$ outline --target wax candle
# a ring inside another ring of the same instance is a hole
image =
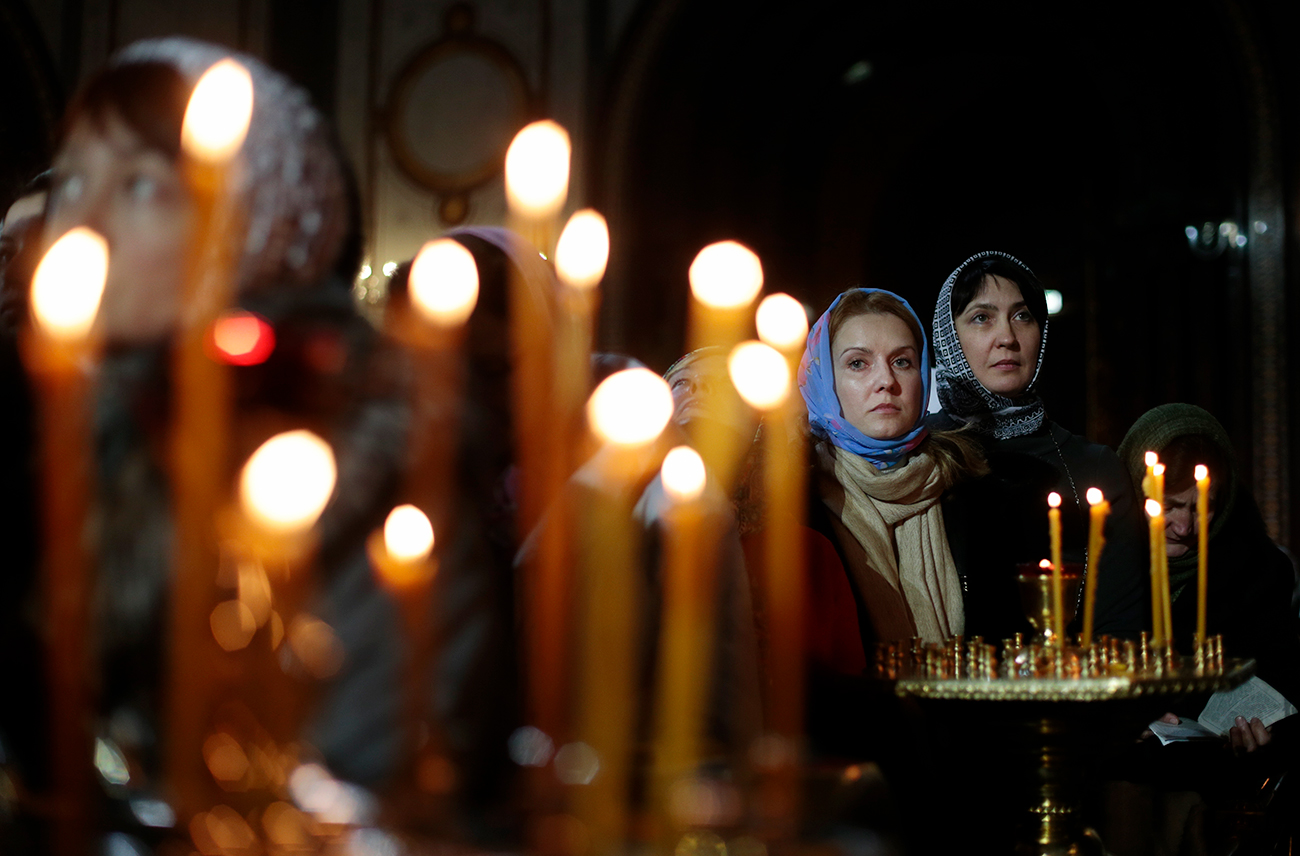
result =
[[[1092,641],[1096,590],[1101,554],[1105,542],[1104,535],[1105,520],[1109,512],[1109,505],[1100,490],[1094,487],[1087,490],[1086,497],[1090,507],[1090,523],[1088,549],[1088,565],[1086,572],[1082,645],[1088,647]]]
[[[165,752],[170,783],[181,823],[211,804],[212,788],[200,753],[209,727],[208,712],[215,686],[211,661],[217,652],[208,633],[208,616],[217,597],[216,576],[219,560],[216,526],[219,509],[227,502],[230,472],[228,456],[229,380],[225,366],[208,355],[212,327],[232,301],[239,248],[243,247],[241,213],[231,197],[233,162],[245,139],[254,106],[252,81],[246,69],[231,58],[212,65],[193,88],[182,125],[183,169],[195,216],[183,286],[181,322],[173,358],[172,498],[175,511],[174,585],[172,594],[170,683]]]
[[[1060,514],[1061,496],[1056,492],[1051,492],[1048,497],[1050,549],[1052,568],[1052,626],[1055,644],[1059,647],[1064,646],[1064,613],[1062,580],[1063,566],[1061,540],[1061,518]]]
[[[711,657],[715,649],[712,602],[716,585],[716,566],[701,548],[706,540],[702,529],[706,514],[701,498],[707,484],[704,463],[696,451],[687,446],[677,446],[666,455],[659,474],[669,504],[662,518],[663,556],[663,615],[659,643],[661,665],[656,704],[657,740],[655,759],[656,809],[667,828],[671,827],[671,790],[676,783],[695,769],[703,730]]]
[[[707,346],[718,346],[728,352],[745,337],[752,320],[749,309],[763,286],[763,272],[760,260],[751,250],[732,240],[708,245],[698,253],[689,270],[691,294],[688,322],[688,336],[692,350]],[[710,407],[719,416],[701,424],[691,439],[721,489],[730,494],[739,463],[747,449],[734,441],[734,431],[726,426],[744,422],[744,406],[731,384],[715,384],[707,393],[713,397]]]
[[[580,683],[577,702],[578,734],[599,763],[599,776],[575,795],[575,813],[585,824],[593,852],[609,852],[626,839],[628,818],[627,800],[637,692],[636,641],[641,630],[639,620],[643,574],[640,565],[640,531],[631,514],[640,494],[645,456],[666,426],[673,410],[672,398],[664,379],[646,369],[629,369],[610,376],[597,387],[588,401],[587,412],[592,429],[604,445],[584,467],[582,483],[589,486],[578,514],[579,541],[575,548],[583,608],[579,620]]]
[[[1162,540],[1165,524],[1162,506],[1155,499],[1147,499],[1144,508],[1149,517],[1150,569],[1152,613],[1152,641],[1156,644],[1163,644],[1165,636],[1162,586],[1160,573],[1161,563],[1160,553],[1163,549]]]
[[[54,630],[49,637],[47,653],[50,700],[50,770],[54,789],[63,808],[60,821],[52,826],[52,850],[62,855],[88,852],[93,781],[91,773],[90,692],[87,684],[91,581],[90,562],[83,539],[92,479],[90,398],[87,370],[95,352],[91,331],[107,277],[108,253],[105,240],[89,229],[75,228],[54,242],[34,273],[31,298],[32,328],[24,331],[22,354],[37,391],[38,454],[42,478],[42,579],[47,626]]]
[[[1148,499],[1155,498],[1154,491],[1154,479],[1152,470],[1158,462],[1158,456],[1156,452],[1148,450],[1144,455],[1144,462],[1146,469],[1142,484],[1143,494]]]
[[[1197,533],[1198,555],[1198,590],[1197,613],[1196,644],[1201,646],[1206,640],[1207,600],[1207,590],[1208,578],[1207,569],[1209,524],[1208,517],[1209,489],[1210,483],[1208,468],[1204,465],[1196,465],[1194,472],[1197,489]]]
[[[1162,620],[1165,640],[1168,644],[1173,642],[1173,633],[1171,613],[1171,597],[1168,572],[1167,539],[1167,530],[1163,526],[1158,533],[1159,543],[1157,553],[1159,571]],[[1153,483],[1153,500],[1160,505],[1163,521],[1165,465],[1158,463],[1152,467]]]
[[[767,739],[791,750],[776,754],[787,762],[767,767],[760,780],[760,805],[765,807],[764,825],[791,835],[798,822],[799,785],[796,750],[803,726],[805,574],[802,526],[806,489],[801,423],[803,400],[792,392],[793,369],[807,331],[806,314],[794,300],[773,295],[760,306],[759,327],[771,344],[748,342],[735,347],[728,361],[729,374],[743,401],[765,413],[762,443],[765,508],[763,535],[763,561],[759,578],[768,620],[764,683],[767,688]]]

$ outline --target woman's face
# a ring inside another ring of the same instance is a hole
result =
[[[1164,499],[1166,530],[1166,553],[1169,558],[1177,558],[1192,552],[1197,548],[1198,535],[1197,506],[1197,486],[1193,483],[1183,491],[1176,493],[1165,492]],[[1211,486],[1207,511],[1207,525],[1214,521],[1217,488]]]
[[[47,246],[74,226],[87,226],[105,237],[109,251],[108,277],[96,325],[108,342],[143,343],[161,338],[173,330],[178,314],[186,248],[194,215],[192,203],[176,164],[163,153],[150,147],[115,114],[109,113],[102,129],[86,119],[76,122],[55,159],[45,238]]]
[[[964,354],[977,379],[990,392],[1010,398],[1018,397],[1024,393],[1033,379],[1037,365],[1041,341],[1040,325],[1030,312],[1018,286],[1006,278],[993,275],[985,277],[979,292],[954,320],[957,333]]]
[[[844,417],[864,435],[880,440],[892,439],[906,434],[914,427],[922,412],[922,379],[921,353],[912,332],[902,319],[892,314],[868,314],[850,317],[841,324],[831,343],[836,392]]]

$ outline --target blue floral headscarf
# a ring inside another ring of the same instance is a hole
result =
[[[810,331],[798,371],[798,384],[807,408],[809,425],[812,432],[842,449],[864,457],[878,468],[885,469],[901,461],[924,440],[928,432],[924,424],[926,414],[924,404],[930,398],[930,346],[918,317],[907,301],[893,293],[882,289],[862,288],[844,292],[833,301]],[[907,434],[892,439],[878,440],[865,435],[850,423],[843,415],[834,382],[834,362],[831,352],[830,314],[845,296],[859,291],[869,293],[880,292],[898,299],[916,321],[917,329],[921,331],[921,406],[916,422]]]

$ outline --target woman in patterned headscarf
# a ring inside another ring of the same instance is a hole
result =
[[[966,260],[948,278],[939,292],[933,323],[938,398],[943,410],[927,419],[929,427],[945,430],[964,429],[980,441],[992,472],[988,478],[956,489],[944,504],[945,526],[961,576],[981,580],[979,601],[968,605],[1008,632],[1023,625],[1016,587],[1016,564],[1037,562],[1048,555],[1047,495],[1055,491],[1062,497],[1064,562],[1086,562],[1087,488],[1098,487],[1111,504],[1098,578],[1095,632],[1135,636],[1145,615],[1146,568],[1143,521],[1125,470],[1112,450],[1079,437],[1049,419],[1036,389],[1047,342],[1048,317],[1043,286],[1027,266],[1004,252],[982,252]]]
[[[929,386],[929,347],[916,314],[904,300],[886,290],[859,288],[842,293],[811,329],[797,377],[814,439],[815,481],[814,528],[828,529],[838,547],[858,603],[864,642],[917,637],[936,643],[966,631],[962,583],[944,536],[939,499],[953,484],[984,469],[975,445],[958,435],[931,432],[924,423]],[[821,511],[827,512],[827,526],[817,519]]]

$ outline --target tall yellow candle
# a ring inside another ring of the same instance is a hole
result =
[[[1052,626],[1056,647],[1064,646],[1064,614],[1062,581],[1061,576],[1063,571],[1061,539],[1061,518],[1060,514],[1061,496],[1056,492],[1052,492],[1048,495],[1050,550],[1052,566]]]
[[[1090,507],[1090,523],[1088,547],[1088,563],[1086,574],[1082,643],[1085,647],[1092,643],[1096,590],[1100,556],[1105,543],[1104,526],[1110,507],[1100,490],[1094,487],[1087,490],[1086,497]]]
[[[91,418],[87,369],[94,353],[91,330],[106,281],[109,254],[104,239],[87,228],[75,228],[54,242],[33,276],[31,306],[34,324],[24,335],[22,354],[38,393],[39,458],[42,475],[42,583],[49,635],[47,655],[50,696],[50,741],[51,777],[61,808],[59,822],[52,825],[51,849],[58,854],[87,853],[90,836],[88,821],[92,796],[90,706],[87,631],[90,619],[91,566],[81,534],[86,524],[93,467],[90,453]]]
[[[718,346],[728,351],[746,337],[748,327],[752,322],[750,308],[763,286],[763,270],[758,256],[745,246],[733,241],[725,241],[706,246],[697,254],[688,272],[692,298],[689,309],[688,334],[691,351],[706,346]],[[734,435],[723,423],[740,421],[744,406],[732,387],[722,384],[714,387],[709,394],[718,397],[712,408],[717,413],[731,413],[736,419],[721,418],[705,422],[692,441],[724,493],[730,493],[738,465],[745,451],[734,442]]]
[[[1162,526],[1158,534],[1159,546],[1157,552],[1160,574],[1160,589],[1163,629],[1166,643],[1173,643],[1173,632],[1171,612],[1171,597],[1168,570],[1167,541],[1166,529]],[[1160,505],[1163,523],[1164,497],[1164,484],[1165,468],[1163,464],[1157,463],[1152,468],[1154,487],[1154,500]]]
[[[663,514],[663,616],[659,642],[660,668],[657,694],[655,768],[656,810],[663,818],[665,829],[671,827],[671,790],[678,780],[692,771],[697,762],[704,721],[711,653],[714,649],[712,599],[716,581],[714,563],[707,561],[702,545],[714,543],[702,533],[706,513],[700,499],[707,484],[705,465],[697,452],[688,446],[677,446],[665,456],[659,475],[670,505]]]
[[[184,287],[182,319],[174,353],[173,386],[172,498],[175,511],[175,539],[166,756],[169,782],[181,824],[209,804],[214,790],[200,750],[207,735],[214,682],[211,661],[217,650],[208,631],[208,616],[216,598],[216,574],[219,563],[216,523],[219,509],[227,502],[229,481],[228,424],[231,393],[227,367],[209,357],[206,347],[212,326],[229,305],[234,290],[242,213],[230,198],[231,166],[245,139],[254,106],[252,82],[247,70],[231,58],[216,62],[195,84],[181,129],[186,181],[196,211]]]
[[[1208,582],[1207,565],[1208,543],[1208,496],[1210,483],[1208,468],[1204,465],[1197,465],[1194,472],[1197,488],[1198,575],[1198,590],[1196,644],[1201,645],[1206,639],[1207,599],[1207,586]]]
[[[1160,554],[1163,550],[1163,537],[1165,525],[1162,506],[1152,498],[1145,501],[1145,510],[1149,517],[1151,597],[1152,605],[1152,641],[1156,644],[1162,644],[1165,639],[1164,616],[1161,577],[1160,573],[1161,563]]]
[[[590,493],[580,513],[576,551],[583,608],[578,623],[581,678],[577,703],[578,734],[599,760],[599,776],[575,794],[574,812],[585,824],[593,852],[614,852],[627,839],[629,816],[628,800],[634,734],[636,689],[636,641],[639,630],[642,574],[639,563],[639,528],[633,524],[632,509],[639,496],[640,461],[668,424],[673,408],[671,393],[663,379],[643,367],[616,372],[599,385],[588,400],[587,413],[593,432],[605,445],[585,466],[597,469],[601,488]]]

